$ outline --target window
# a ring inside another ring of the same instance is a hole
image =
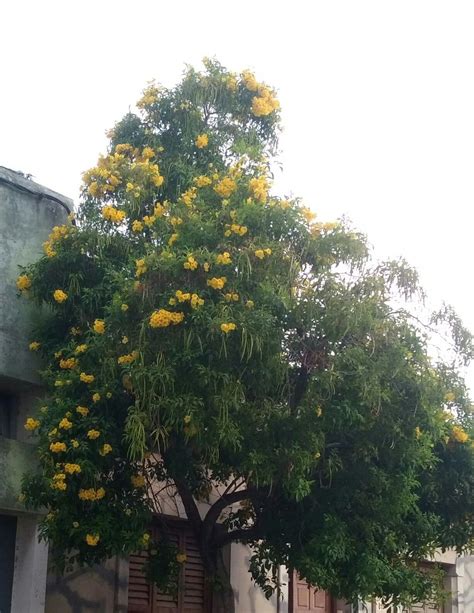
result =
[[[16,434],[16,416],[13,397],[7,394],[0,392],[0,437],[9,438],[15,438]]]
[[[172,596],[160,593],[155,586],[148,583],[143,572],[143,567],[147,559],[147,551],[138,552],[130,556],[129,565],[128,613],[207,613],[211,611],[211,597],[205,581],[205,573],[194,535],[187,521],[174,521],[167,522],[168,531],[171,542],[176,545],[179,550],[186,553],[187,560],[181,567],[179,579],[179,592],[176,598]],[[159,541],[160,529],[155,525],[151,530],[153,538]]]

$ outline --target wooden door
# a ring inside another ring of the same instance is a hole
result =
[[[206,584],[204,570],[202,562],[194,535],[188,523],[183,521],[173,521],[168,524],[168,535],[172,543],[176,545],[180,552],[185,552],[187,557],[186,562],[180,568],[178,595],[176,597],[159,592],[155,586],[148,583],[143,572],[143,567],[147,559],[147,551],[139,552],[130,556],[129,567],[128,613],[209,613],[211,609],[211,598]],[[152,536],[159,541],[159,528],[152,528]]]
[[[290,582],[290,613],[332,613],[332,599],[328,593],[322,590],[318,590],[311,586],[305,581],[300,579],[295,571]]]

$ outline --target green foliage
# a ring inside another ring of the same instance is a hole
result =
[[[112,130],[109,153],[84,175],[84,189],[77,222],[53,230],[43,258],[28,268],[18,287],[46,308],[35,339],[44,361],[43,379],[48,393],[37,421],[31,419],[26,426],[37,433],[41,472],[25,479],[24,495],[28,504],[50,510],[41,531],[53,543],[60,565],[70,558],[87,564],[142,548],[150,515],[161,511],[158,483],[168,497],[177,487],[193,525],[208,572],[213,573],[218,549],[231,539],[249,543],[254,550],[250,572],[268,596],[276,587],[275,565],[286,564],[315,585],[347,598],[378,596],[407,601],[429,595],[436,581],[418,570],[419,563],[439,547],[471,548],[474,529],[472,415],[465,387],[454,367],[430,359],[427,331],[410,313],[410,301],[421,295],[416,273],[404,262],[373,263],[364,238],[344,221],[320,224],[300,202],[271,195],[270,164],[277,147],[278,107],[274,92],[247,73],[232,75],[216,62],[207,62],[203,74],[189,68],[180,84],[169,90],[150,85],[138,105],[138,114],[130,113]],[[163,589],[173,583],[176,560],[165,545],[147,544],[153,551],[148,569]],[[465,362],[472,356],[472,339],[449,308],[431,321],[451,329],[456,356]],[[214,486],[222,493],[204,521],[193,515],[193,499],[207,501]],[[220,515],[224,533],[215,524]]]

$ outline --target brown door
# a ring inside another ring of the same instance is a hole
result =
[[[322,590],[318,590],[311,586],[305,581],[300,579],[295,571],[290,582],[290,609],[291,613],[332,613],[332,600],[329,594]]]
[[[180,566],[178,597],[160,593],[156,587],[148,583],[143,572],[143,567],[148,555],[146,551],[136,553],[130,556],[129,565],[128,613],[207,613],[211,612],[210,601],[210,595],[206,586],[204,570],[196,541],[188,523],[183,521],[173,521],[168,524],[168,532],[171,542],[175,544],[180,552],[185,552],[187,557],[186,562]],[[152,530],[152,536],[159,541],[159,530],[155,526]]]

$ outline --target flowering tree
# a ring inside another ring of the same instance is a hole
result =
[[[109,151],[84,176],[83,196],[76,221],[53,229],[42,259],[25,269],[17,282],[19,290],[43,307],[31,349],[42,354],[46,394],[37,418],[29,418],[25,426],[37,436],[40,471],[25,478],[24,495],[27,505],[47,508],[41,534],[53,544],[58,563],[71,559],[87,565],[147,547],[150,551],[149,572],[162,589],[170,589],[184,555],[167,544],[165,526],[161,542],[152,543],[147,530],[152,513],[160,513],[164,489],[170,497],[177,491],[193,528],[208,575],[225,583],[219,552],[228,542],[244,542],[252,548],[251,573],[268,596],[277,586],[276,566],[285,564],[313,584],[345,598],[388,596],[396,599],[423,598],[433,589],[433,578],[419,571],[417,564],[439,547],[469,548],[474,532],[472,421],[466,390],[455,366],[472,355],[471,338],[448,308],[430,322],[451,329],[455,363],[436,363],[429,356],[427,332],[409,313],[410,300],[420,295],[416,275],[403,261],[378,264],[371,260],[364,237],[344,223],[319,223],[301,203],[271,194],[271,160],[276,151],[279,113],[275,92],[247,71],[236,77],[215,62],[207,62],[203,74],[189,68],[180,84],[170,90],[150,85],[137,105],[139,114],[129,114],[111,130]],[[213,495],[204,515],[199,513],[199,502],[210,500]]]

